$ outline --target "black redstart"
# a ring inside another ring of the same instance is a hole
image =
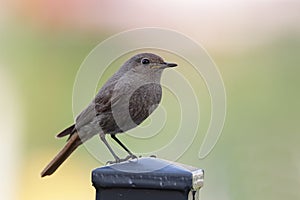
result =
[[[178,66],[174,63],[167,63],[160,57],[151,53],[142,53],[132,57],[122,65],[120,69],[107,81],[97,94],[91,103],[78,115],[74,124],[57,135],[58,138],[69,136],[66,144],[63,148],[49,164],[45,168],[41,173],[41,177],[47,176],[55,172],[58,167],[64,162],[77,147],[92,137],[98,134],[113,156],[116,162],[118,162],[136,157],[131,152],[115,135],[119,133],[122,133],[135,127],[144,121],[157,107],[161,100],[162,90],[160,82],[162,73],[165,68]],[[108,134],[130,155],[124,159],[120,159],[114,152],[104,137]]]

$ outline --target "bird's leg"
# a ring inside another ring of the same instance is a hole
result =
[[[115,134],[111,134],[111,136],[125,151],[130,155],[125,158],[126,160],[132,158],[137,158],[123,143],[117,138]]]
[[[114,158],[116,163],[121,161],[121,160],[115,153],[111,147],[108,143],[106,139],[105,138],[105,134],[102,134],[101,132],[100,137],[100,138],[109,150],[111,154],[112,154]],[[110,162],[110,161],[107,163],[112,163],[114,162]]]

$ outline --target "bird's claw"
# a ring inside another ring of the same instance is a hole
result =
[[[121,162],[117,160],[114,161],[108,161],[107,160],[106,165],[110,165]]]
[[[137,159],[138,157],[132,154],[133,155],[128,155],[128,156],[122,159],[117,157],[116,159],[115,157],[115,161],[107,161],[106,164],[107,165],[115,164],[118,163],[130,160],[131,159]]]
[[[126,160],[133,159],[137,159],[138,157],[132,154],[130,155],[129,155],[125,158]]]

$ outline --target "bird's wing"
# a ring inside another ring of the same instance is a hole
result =
[[[92,122],[97,116],[97,115],[105,110],[107,110],[110,108],[110,104],[111,92],[110,93],[111,88],[106,86],[104,86],[98,93],[92,101],[76,118],[76,128],[79,129],[84,126]]]
[[[126,111],[123,109],[128,109],[128,106],[130,94],[130,85],[126,84],[125,84],[121,87],[123,88],[114,88],[112,91],[111,89],[109,95],[109,100],[107,99],[105,99],[99,102],[106,102],[105,106],[104,107],[101,103],[98,107],[97,105],[97,109],[96,109],[98,113],[107,112],[116,112],[120,114],[120,113]]]
[[[82,127],[88,124],[93,120],[96,115],[95,109],[95,105],[94,102],[91,102],[76,118],[76,129],[78,130]]]
[[[103,113],[111,112],[115,110],[119,110],[118,111],[122,110],[124,106],[122,105],[123,101],[127,95],[129,90],[129,86],[124,85],[121,89],[114,88],[114,84],[112,84],[108,87],[102,88],[91,103],[77,116],[76,121],[76,127],[77,129],[90,123],[99,115]]]

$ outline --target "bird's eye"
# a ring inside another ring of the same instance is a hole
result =
[[[146,58],[143,58],[141,61],[141,63],[145,65],[150,63],[150,60]]]

